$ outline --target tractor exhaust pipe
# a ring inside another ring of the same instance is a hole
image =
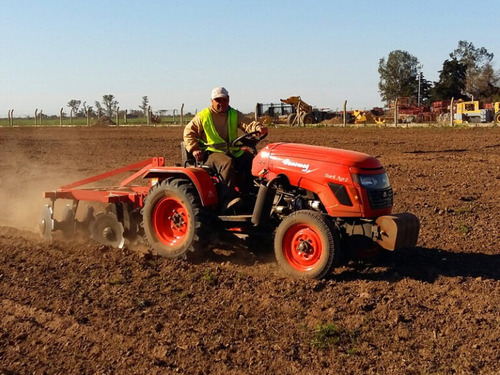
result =
[[[271,211],[276,189],[272,188],[269,188],[269,186],[261,185],[258,192],[253,212],[251,221],[254,226],[258,226],[262,224],[268,217]],[[264,212],[266,215],[264,216]]]

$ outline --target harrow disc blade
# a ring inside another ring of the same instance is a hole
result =
[[[42,236],[46,239],[52,239],[52,233],[54,229],[54,225],[53,212],[52,207],[49,205],[45,205],[42,210],[42,216],[39,225],[40,232]]]
[[[125,244],[124,229],[123,225],[119,222],[116,215],[111,212],[103,212],[96,215],[95,219],[90,226],[91,238],[97,242],[106,245],[122,249]]]
[[[75,227],[78,232],[85,238],[89,238],[91,234],[90,229],[91,224],[94,219],[94,208],[90,206],[87,206],[83,209],[85,210],[83,215],[82,216],[81,220],[75,220]]]
[[[139,234],[139,225],[137,221],[132,212],[128,210],[123,210],[123,214],[124,236],[128,242],[129,245],[135,245],[140,242],[142,238]]]
[[[61,221],[55,220],[54,222],[53,229],[61,231],[65,239],[70,239],[74,237],[75,231],[75,213],[73,209],[70,205],[66,205],[63,213]]]

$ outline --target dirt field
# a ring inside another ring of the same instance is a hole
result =
[[[170,165],[180,160],[181,127],[143,128],[101,128],[0,128],[0,199],[4,211],[0,219],[0,374],[170,374],[499,374],[500,366],[500,128],[445,129],[441,128],[321,128],[315,129],[273,128],[265,142],[291,141],[351,149],[378,156],[388,172],[395,192],[395,212],[411,211],[421,219],[421,234],[417,248],[404,250],[369,265],[353,262],[341,267],[324,281],[299,281],[285,277],[276,265],[270,248],[253,253],[237,247],[222,248],[202,265],[151,257],[129,249],[119,250],[93,243],[47,242],[35,233],[43,203],[42,192],[79,179],[154,156],[165,156]]]

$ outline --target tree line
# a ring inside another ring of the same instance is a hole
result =
[[[80,100],[74,99],[70,100],[67,104],[73,116],[78,117],[86,117],[87,115],[100,117],[105,115],[111,118],[118,108],[119,103],[112,94],[107,94],[102,96],[102,102],[96,101],[94,102],[94,106],[88,105]],[[143,96],[141,104],[138,106],[141,110],[132,110],[128,113],[131,115],[139,115],[146,116],[149,105],[149,101],[148,96]]]
[[[461,40],[455,50],[449,54],[449,58],[444,61],[442,68],[439,72],[439,81],[431,82],[425,79],[422,70],[422,66],[417,58],[406,51],[398,50],[390,52],[387,58],[380,58],[378,70],[380,75],[379,92],[383,101],[389,103],[400,97],[418,98],[418,104],[427,105],[436,101],[455,99],[472,100],[482,100],[486,102],[500,101],[500,73],[494,71],[492,61],[495,54],[488,52],[485,47],[476,48],[473,43]]]

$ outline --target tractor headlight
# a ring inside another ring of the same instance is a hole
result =
[[[382,189],[390,187],[390,184],[389,179],[386,173],[381,174],[358,175],[360,185],[367,189]]]

